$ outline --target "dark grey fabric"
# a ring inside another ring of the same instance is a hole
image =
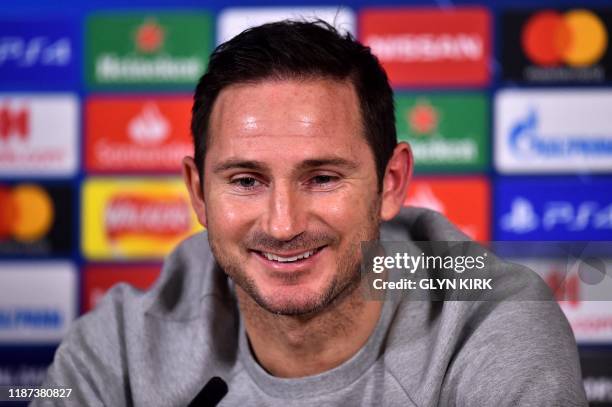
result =
[[[364,347],[348,361],[330,371],[300,379],[284,379],[271,376],[257,364],[250,351],[231,284],[212,258],[204,232],[185,241],[167,258],[160,278],[152,289],[144,294],[122,283],[114,287],[94,310],[76,321],[61,345],[48,372],[46,386],[67,386],[73,388],[73,399],[50,403],[36,402],[32,405],[125,406],[186,406],[212,376],[219,376],[227,382],[229,391],[220,406],[496,406],[586,406],[576,346],[569,324],[553,299],[538,301],[518,301],[514,296],[534,289],[538,298],[547,298],[547,291],[542,281],[532,273],[504,263],[503,271],[517,288],[502,301],[449,301],[445,302],[394,300],[385,301],[377,326]],[[442,216],[429,210],[405,208],[395,220],[382,226],[381,239],[391,241],[467,239]]]

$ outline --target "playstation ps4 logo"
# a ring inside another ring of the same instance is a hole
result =
[[[539,132],[539,116],[537,110],[531,106],[524,118],[516,122],[510,129],[508,140],[509,146],[518,159],[528,159],[539,158],[543,159],[564,158],[584,158],[612,156],[612,134],[601,135],[589,134],[547,134]]]
[[[517,196],[512,201],[510,211],[502,216],[500,220],[500,226],[503,231],[519,234],[525,234],[536,230],[540,228],[545,231],[551,231],[558,228],[568,231],[601,230],[612,230],[612,204],[604,206],[594,201],[584,201],[577,203],[566,201],[552,201],[544,203],[542,212],[538,213],[530,200],[522,196]]]
[[[55,39],[43,36],[32,37],[28,39],[22,37],[12,36],[7,37],[0,37],[0,66],[5,64],[12,63],[19,67],[32,67],[37,65],[46,66],[55,66],[59,67],[68,65],[71,61],[72,55],[72,47],[70,39],[66,37],[62,37]]]

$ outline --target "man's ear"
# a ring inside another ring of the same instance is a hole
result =
[[[413,158],[410,146],[404,142],[399,142],[395,149],[392,156],[387,165],[383,182],[381,211],[381,220],[387,221],[395,217],[399,212],[405,199],[413,170]]]
[[[200,175],[194,160],[192,157],[187,156],[182,159],[182,176],[190,196],[191,203],[194,210],[201,225],[206,228],[207,224],[204,195],[202,186],[204,181],[200,182]]]

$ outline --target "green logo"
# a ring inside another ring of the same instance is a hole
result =
[[[408,141],[413,151],[415,162],[415,170],[421,172],[466,171],[481,171],[486,169],[488,150],[488,116],[486,98],[481,94],[403,94],[396,95],[396,122],[399,141]]]
[[[204,72],[213,43],[212,18],[206,13],[187,13],[170,12],[146,14],[132,13],[113,13],[97,14],[88,18],[86,38],[86,76],[88,84],[92,87],[159,86],[193,86]]]

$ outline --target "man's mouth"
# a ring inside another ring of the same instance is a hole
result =
[[[326,246],[321,247],[293,254],[289,254],[283,255],[278,254],[264,251],[254,251],[259,255],[270,261],[281,263],[292,263],[301,261],[313,256],[317,254],[321,250]]]

